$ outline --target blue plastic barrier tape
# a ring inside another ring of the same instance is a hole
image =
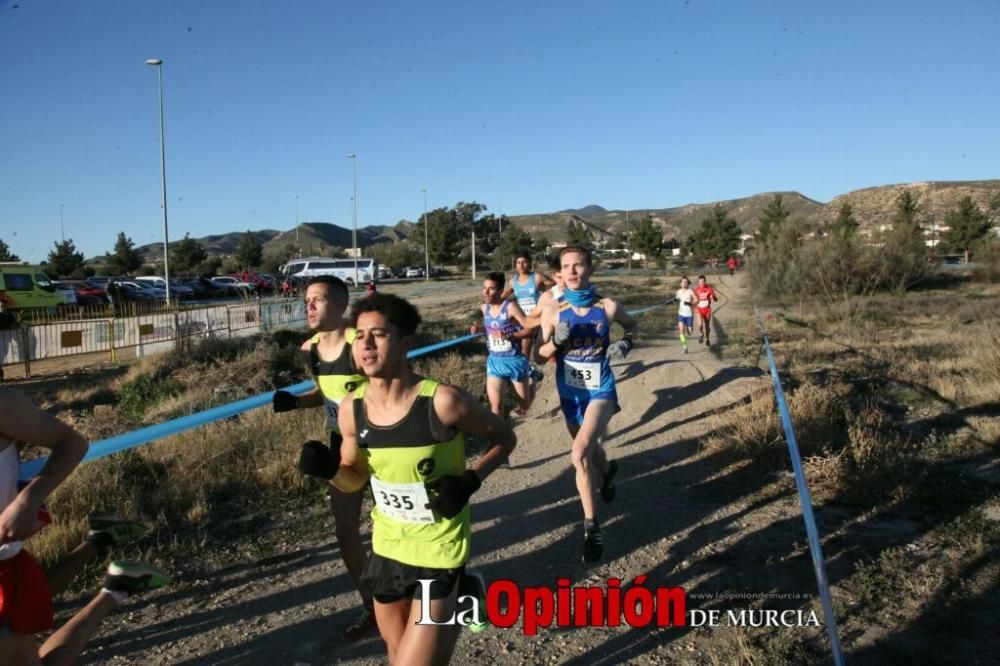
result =
[[[86,462],[142,445],[160,439],[206,425],[212,422],[228,418],[253,409],[271,404],[274,391],[268,392],[136,430],[103,440],[93,442],[82,462]],[[461,344],[482,335],[474,334],[432,344],[409,352],[407,356],[412,359],[443,349]],[[19,470],[19,479],[28,480],[37,475],[48,458],[39,458],[21,464]],[[316,386],[311,379],[282,389],[297,394],[311,390]]]
[[[836,620],[834,615],[829,585],[825,570],[823,555],[818,532],[812,508],[811,498],[805,476],[789,410],[774,357],[771,350],[765,326],[759,309],[755,307],[755,313],[762,332],[764,345],[775,392],[777,407],[786,438],[803,514],[814,571],[824,612],[826,629],[830,640],[836,666],[844,666],[843,657]]]
[[[85,462],[146,444],[156,440],[180,433],[257,408],[271,404],[274,391],[261,394],[205,410],[200,412],[146,427],[103,440],[93,442],[83,460]],[[483,333],[476,333],[428,345],[408,352],[407,359],[414,359],[440,350],[459,345],[484,335]],[[28,480],[37,475],[48,458],[39,458],[20,464],[19,475],[20,480]],[[311,379],[282,389],[297,394],[311,390],[316,386]],[[639,314],[659,306],[655,305],[631,311],[630,314]]]

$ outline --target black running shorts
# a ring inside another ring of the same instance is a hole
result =
[[[464,571],[464,566],[450,569],[440,569],[411,566],[372,552],[366,564],[362,577],[363,582],[372,592],[375,601],[385,604],[404,599],[419,599],[422,595],[420,580],[431,579],[430,588],[430,598],[436,600],[446,598],[451,594]]]

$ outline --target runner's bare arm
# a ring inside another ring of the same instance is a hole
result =
[[[508,314],[518,322],[522,326],[522,330],[509,336],[510,338],[519,340],[534,336],[534,330],[538,325],[537,323],[533,324],[532,323],[517,304],[512,302],[508,307]]]
[[[367,462],[364,457],[360,455],[357,443],[357,436],[353,405],[353,392],[345,397],[341,404],[345,407],[339,410],[338,423],[341,432],[342,440],[340,452],[340,466],[338,472],[331,481],[334,486],[343,492],[350,493],[357,492],[363,489],[368,482],[369,474]]]
[[[549,358],[555,354],[557,348],[552,339],[558,318],[558,308],[555,301],[550,299],[550,301],[545,307],[542,313],[541,320],[542,344],[538,347],[535,358],[536,362],[541,363],[547,362]]]
[[[480,332],[485,329],[481,320],[475,320],[470,326],[470,333],[475,334]],[[485,316],[485,305],[479,306],[481,316],[482,315]]]
[[[45,499],[76,467],[88,449],[88,445],[81,435],[61,421],[38,408],[19,392],[7,389],[0,389],[0,435],[10,440],[27,442],[50,450],[51,454],[46,464],[39,473],[0,514],[0,544],[27,538],[38,528],[37,512]]]
[[[506,285],[501,295],[501,301],[509,299],[513,295],[514,291],[514,279],[517,278],[512,278]]]
[[[637,336],[638,332],[638,323],[618,302],[612,299],[605,299],[605,311],[609,319],[621,325],[624,330],[624,337],[633,338]]]
[[[540,289],[546,289],[550,288],[556,284],[554,280],[549,276],[545,274],[540,272],[536,272],[536,288]]]
[[[541,325],[542,314],[549,303],[553,302],[553,297],[550,291],[545,291],[539,298],[535,307],[530,314],[525,315],[532,327],[536,328]]]
[[[434,406],[435,412],[442,425],[459,430],[468,435],[480,436],[493,444],[479,459],[473,469],[481,481],[486,479],[511,453],[517,444],[516,435],[506,422],[482,406],[471,394],[454,386],[441,384],[434,395]]]
[[[323,398],[318,385],[305,393],[296,395],[297,399],[294,403],[294,406],[285,406],[281,411],[286,411],[292,409],[319,407],[323,405]],[[300,346],[300,354],[306,368],[309,369],[312,362],[311,354],[312,336]],[[281,399],[275,399],[275,405],[279,403]],[[279,411],[277,407],[275,411]]]

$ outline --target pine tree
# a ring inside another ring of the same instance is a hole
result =
[[[780,228],[790,215],[790,211],[783,205],[783,194],[775,194],[771,202],[766,206],[759,219],[759,227],[757,233],[757,237],[760,244],[764,246],[768,245]]]
[[[124,232],[119,232],[112,253],[106,255],[106,259],[105,263],[112,275],[129,275],[133,273],[142,265],[143,261],[140,254],[135,250],[134,245],[131,239],[125,236]]]
[[[729,214],[726,208],[720,204],[716,204],[708,216],[702,222],[701,226],[692,236],[689,243],[690,250],[698,259],[719,258],[728,257],[739,247],[739,243],[742,232],[738,224]]]
[[[662,252],[664,242],[662,230],[657,227],[650,216],[644,216],[641,220],[631,240],[631,245],[644,255],[644,268],[648,268],[648,264],[650,257],[659,257]]]
[[[965,262],[969,261],[971,251],[976,244],[988,234],[990,226],[988,218],[970,196],[965,196],[959,203],[958,209],[948,212],[945,218],[946,223],[950,228],[945,234],[945,239],[951,247],[965,254]]]
[[[853,208],[849,203],[844,202],[839,209],[837,216],[830,224],[828,228],[830,234],[837,238],[844,239],[853,236],[857,231],[859,224],[853,215]]]
[[[203,247],[195,240],[190,238],[189,234],[185,234],[184,238],[172,246],[170,258],[171,272],[184,273],[193,270],[207,258],[207,254]]]
[[[55,249],[48,254],[48,271],[52,277],[59,278],[71,277],[78,270],[82,271],[84,263],[84,258],[82,253],[77,251],[71,238],[64,241],[55,243]]]
[[[0,238],[0,261],[13,262],[21,261],[17,254],[11,253],[9,246]]]
[[[263,250],[262,246],[253,234],[248,230],[242,238],[235,254],[235,258],[241,268],[245,270],[251,270],[259,266],[263,256]]]

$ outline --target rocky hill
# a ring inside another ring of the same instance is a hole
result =
[[[794,191],[781,192],[784,203],[793,217],[817,225],[832,219],[843,203],[849,203],[863,229],[873,230],[890,221],[897,198],[903,189],[911,191],[918,199],[918,217],[928,226],[934,221],[942,222],[946,213],[956,208],[960,199],[968,195],[985,211],[990,211],[990,205],[1000,193],[1000,180],[954,182],[928,182],[888,185],[862,189],[840,195],[827,203],[818,202]],[[649,214],[668,238],[685,238],[693,232],[716,204],[721,204],[748,234],[757,229],[760,215],[776,193],[769,192],[738,199],[689,204],[672,208],[625,210],[608,210],[598,205],[547,213],[511,216],[510,220],[534,237],[543,237],[551,241],[564,240],[569,221],[585,224],[596,241],[626,230],[626,214],[631,228]],[[298,241],[306,254],[326,254],[331,247],[348,247],[352,246],[351,229],[324,222],[316,221],[299,224]],[[415,227],[413,222],[402,221],[393,226],[367,226],[357,230],[359,247],[366,247],[380,243],[395,243],[407,239]],[[264,246],[266,253],[289,254],[296,243],[296,230],[268,230],[252,232]],[[196,239],[213,255],[228,255],[234,253],[244,231]],[[160,245],[152,244],[139,249],[154,257]]]

